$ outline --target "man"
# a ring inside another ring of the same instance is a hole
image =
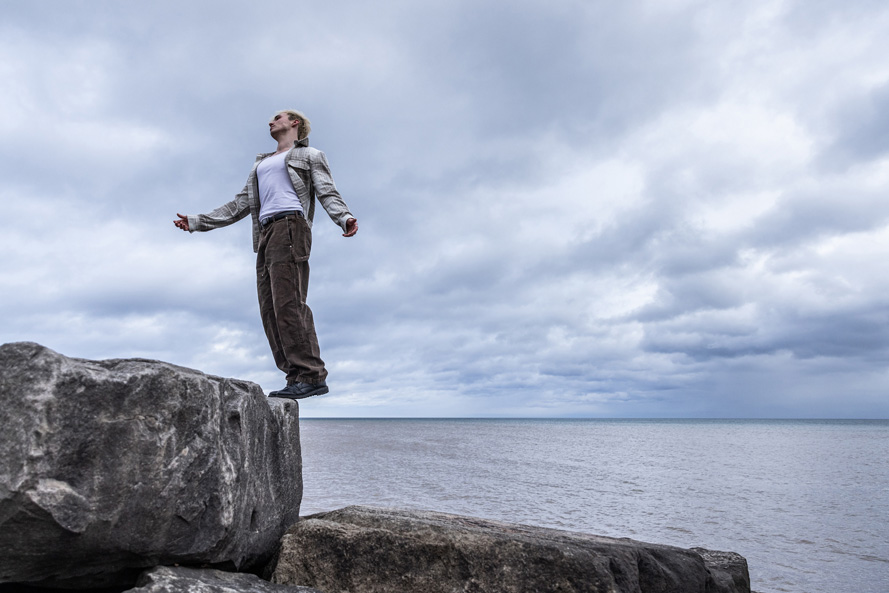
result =
[[[312,124],[304,114],[295,110],[285,110],[277,113],[269,122],[270,134],[278,143],[276,152],[259,154],[243,190],[231,201],[207,214],[185,216],[177,213],[176,226],[186,232],[207,231],[234,223],[250,214],[253,222],[253,248],[257,255],[257,288],[262,321],[276,364],[286,374],[287,386],[272,392],[268,396],[298,399],[328,393],[327,372],[321,358],[311,310],[306,304],[312,224],[316,197],[333,221],[343,228],[343,237],[353,237],[358,229],[357,221],[336,190],[324,153],[307,145]]]

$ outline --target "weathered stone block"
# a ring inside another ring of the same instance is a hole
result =
[[[126,593],[323,593],[313,588],[269,583],[251,574],[233,573],[207,569],[195,569],[179,567],[158,567],[142,574],[137,583],[138,587],[127,591]]]
[[[303,518],[286,533],[272,581],[279,583],[297,583],[336,593],[445,593],[576,592],[605,593],[750,593],[746,561],[736,554],[719,553],[719,562],[711,566],[699,552],[668,546],[520,525],[510,524],[441,513],[356,506]],[[727,569],[738,574],[724,574]]]
[[[65,357],[35,343],[14,343],[0,346],[0,515],[0,582],[74,586],[132,585],[143,568],[172,563],[247,568],[264,562],[274,553],[285,529],[297,520],[302,488],[297,402],[266,399],[256,384],[212,376],[162,362],[138,359],[93,361]]]

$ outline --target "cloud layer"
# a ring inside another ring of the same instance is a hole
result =
[[[69,355],[96,358],[144,356],[256,381],[268,390],[281,387],[257,315],[249,223],[187,236],[170,224],[176,213],[207,212],[240,190],[256,153],[270,149],[266,118],[277,109],[296,106],[313,118],[312,144],[326,152],[339,188],[361,223],[358,237],[346,241],[320,211],[316,220],[310,297],[333,392],[302,408],[308,416],[596,416],[889,417],[889,282],[884,258],[889,246],[889,40],[889,9],[876,2],[801,2],[769,0],[730,5],[696,2],[339,3],[332,5],[173,3],[57,2],[11,7],[0,28],[0,142],[3,148],[0,291],[1,341],[35,340]]]

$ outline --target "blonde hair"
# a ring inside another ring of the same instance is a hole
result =
[[[276,115],[282,114],[286,114],[291,121],[299,120],[300,124],[299,127],[298,140],[302,140],[308,136],[311,130],[311,123],[305,114],[297,110],[288,109],[277,112]]]

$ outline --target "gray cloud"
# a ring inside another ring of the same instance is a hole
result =
[[[887,9],[872,2],[719,6],[700,2],[600,4],[566,2],[337,4],[298,7],[271,1],[251,4],[66,2],[51,10],[20,4],[7,10],[0,38],[2,183],[2,340],[36,340],[70,355],[93,357],[151,356],[276,388],[281,379],[269,356],[257,315],[249,223],[189,237],[171,226],[175,212],[208,212],[240,190],[255,154],[270,147],[264,118],[287,105],[304,109],[313,119],[312,143],[327,152],[339,188],[361,221],[359,236],[346,242],[320,211],[315,226],[310,297],[334,392],[305,411],[309,415],[881,416],[886,417],[887,289],[881,262],[889,242],[884,107]]]

